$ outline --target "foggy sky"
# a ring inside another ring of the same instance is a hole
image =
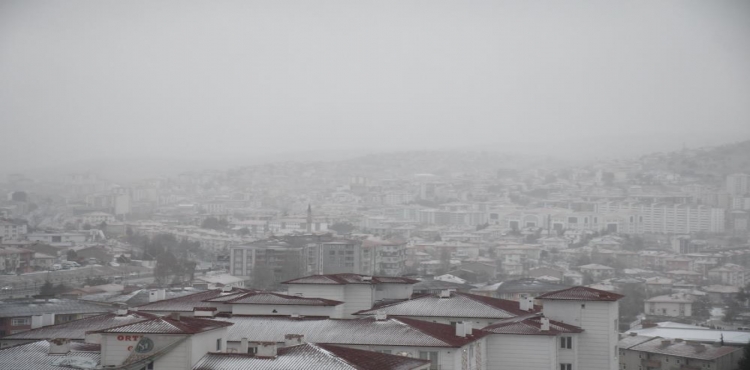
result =
[[[319,150],[394,150],[480,147],[571,155],[601,150],[608,154],[678,147],[750,139],[750,1],[644,1],[610,2],[584,1],[255,1],[3,1],[0,7],[0,171],[109,158],[168,158],[220,160]]]

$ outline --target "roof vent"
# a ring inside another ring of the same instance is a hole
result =
[[[223,291],[221,292],[231,292],[233,287],[230,285],[226,285],[222,286],[221,290]]]
[[[662,347],[666,347],[672,344],[671,340],[667,339],[661,341],[661,345]]]
[[[297,313],[293,313],[289,316],[292,318],[300,318],[300,315]]]
[[[449,290],[441,290],[439,294],[439,298],[450,298],[451,296],[451,291]]]
[[[256,351],[256,357],[265,358],[275,358],[277,355],[277,346],[276,342],[252,342],[257,344]]]
[[[70,352],[70,339],[57,338],[59,339],[53,339],[49,340],[49,355],[62,355],[66,354]]]
[[[363,281],[372,281],[372,276],[362,276],[361,279]]]
[[[171,312],[168,317],[173,320],[179,321],[180,319],[180,313],[178,312]]]
[[[631,332],[630,331],[629,336],[633,337],[637,336],[637,333],[635,332]]]
[[[377,311],[375,315],[375,320],[378,321],[385,321],[387,318],[387,314],[384,312],[386,311]]]
[[[299,334],[286,334],[285,337],[285,346],[287,347],[299,345],[305,343],[304,336],[305,335]]]
[[[550,322],[548,318],[544,317],[543,316],[540,320],[541,324],[540,330],[543,331],[549,331],[550,329]]]
[[[674,342],[677,343],[682,343],[683,341],[683,339],[679,338],[674,339]]]
[[[116,311],[116,316],[124,316],[128,314],[128,309],[126,308],[118,308]]]

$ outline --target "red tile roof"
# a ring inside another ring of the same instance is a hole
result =
[[[346,273],[343,274],[315,275],[304,277],[282,282],[284,284],[313,284],[334,285],[357,284],[381,284],[385,283],[398,284],[415,284],[420,281],[403,277],[372,276]]]
[[[327,344],[317,344],[317,346],[333,354],[352,365],[359,370],[383,370],[388,369],[397,370],[407,370],[419,367],[429,363],[429,360],[418,359],[402,356],[369,351],[338,346]]]
[[[435,323],[403,317],[393,319],[408,325],[413,328],[434,338],[436,338],[455,347],[461,347],[476,340],[489,334],[479,329],[472,329],[472,334],[465,337],[456,336],[456,328],[451,325],[445,324]]]
[[[138,322],[95,331],[97,333],[129,333],[152,334],[193,334],[233,325],[232,323],[207,319],[191,318],[186,317],[175,319],[168,317],[159,317]]]
[[[550,292],[536,297],[536,299],[557,300],[588,301],[616,301],[624,297],[623,295],[606,291],[580,286],[574,287],[558,291]]]
[[[554,336],[559,334],[574,333],[580,333],[584,330],[578,327],[553,320],[549,320],[550,325],[549,330],[541,330],[541,325],[542,314],[532,314],[504,320],[481,329],[484,331],[499,334],[532,335],[543,335]]]

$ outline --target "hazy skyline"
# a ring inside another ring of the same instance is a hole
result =
[[[750,2],[650,1],[613,2],[395,1],[360,2],[346,1],[187,1],[61,2],[24,0],[0,2],[0,120],[5,140],[0,145],[0,167],[7,171],[110,158],[164,158],[188,161],[267,157],[279,153],[318,151],[372,151],[483,147],[568,156],[674,149],[682,144],[700,145],[750,139]]]

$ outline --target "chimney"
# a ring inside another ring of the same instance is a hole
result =
[[[166,289],[158,289],[157,292],[157,300],[160,301],[166,299]]]
[[[277,346],[276,342],[252,342],[258,345],[257,346],[256,357],[269,358],[275,358],[277,355]]]
[[[171,312],[168,317],[173,320],[179,321],[180,319],[180,313],[178,312]]]
[[[43,315],[33,315],[31,319],[31,329],[35,329],[43,326]]]
[[[694,345],[694,346],[696,353],[701,353],[705,351],[707,349],[705,345],[701,343],[698,343]]]
[[[127,308],[119,307],[116,311],[116,316],[125,316],[128,314],[128,310]]]
[[[55,321],[55,314],[53,313],[43,313],[42,316],[42,326],[45,326],[54,325]]]
[[[635,332],[631,332],[630,331],[629,336],[633,337],[637,336],[637,333]]]
[[[520,310],[525,311],[532,311],[534,307],[533,301],[534,302],[533,298],[530,297],[526,295],[521,296],[519,303],[520,305]]]
[[[661,347],[666,347],[672,344],[671,340],[667,339],[665,339],[661,341]]]
[[[549,331],[550,329],[550,323],[548,318],[544,317],[543,316],[540,320],[541,324],[540,330],[543,331]]]
[[[241,338],[240,345],[239,353],[246,354],[249,352],[248,342],[248,338]]]
[[[221,292],[231,292],[233,287],[230,285],[226,285],[222,286],[221,290],[223,291]]]
[[[451,291],[449,290],[441,290],[439,294],[439,298],[450,298],[451,296]]]
[[[462,322],[458,322],[460,323],[456,323],[455,328],[455,332],[456,336],[461,337],[465,337],[466,335],[464,328],[464,323]]]
[[[473,333],[473,323],[470,321],[464,321],[463,324],[464,336],[472,335]]]
[[[285,337],[285,347],[289,347],[298,345],[303,344],[305,343],[304,336],[305,335],[299,334],[286,334]]]
[[[383,311],[376,311],[375,318],[376,321],[385,321],[387,318],[387,314]]]
[[[66,354],[70,352],[70,339],[63,339],[59,338],[57,339],[53,339],[49,340],[49,355],[62,355]]]
[[[682,343],[683,341],[683,339],[679,338],[675,338],[674,341],[676,343]]]
[[[150,290],[149,293],[149,303],[152,303],[158,301],[158,295],[157,290]]]
[[[290,316],[290,318],[300,318],[300,315],[297,313],[292,313]]]

